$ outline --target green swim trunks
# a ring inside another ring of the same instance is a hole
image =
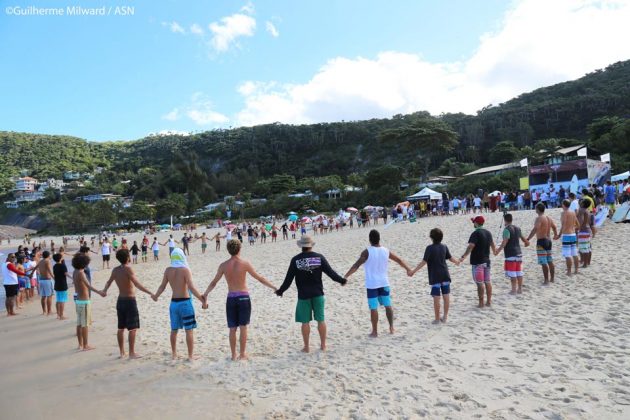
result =
[[[296,308],[295,321],[299,323],[308,323],[314,319],[319,322],[323,322],[325,319],[324,313],[325,301],[324,295],[308,299],[298,299]]]

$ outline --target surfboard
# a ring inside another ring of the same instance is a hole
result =
[[[616,223],[623,222],[627,217],[629,213],[630,215],[630,202],[626,202],[617,207],[611,219],[612,221]]]
[[[597,228],[601,227],[604,223],[607,217],[609,212],[609,208],[607,206],[603,206],[598,209],[598,210],[594,217],[594,223]]]
[[[388,228],[396,222],[396,219],[393,219],[385,225],[384,229],[387,229]]]

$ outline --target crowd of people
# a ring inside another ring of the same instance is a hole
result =
[[[440,324],[448,321],[451,276],[446,262],[459,265],[469,258],[472,279],[476,287],[479,308],[490,307],[492,303],[491,257],[503,253],[504,272],[511,282],[511,294],[518,295],[523,292],[523,248],[535,237],[538,263],[542,268],[543,285],[551,285],[556,278],[552,247],[553,242],[559,239],[568,277],[591,265],[592,239],[596,232],[594,217],[598,194],[585,189],[580,200],[571,193],[561,201],[560,227],[545,213],[550,204],[540,199],[535,206],[537,217],[528,236],[515,222],[514,213],[504,211],[501,243],[497,244],[485,225],[482,209],[483,197],[473,197],[473,229],[461,258],[455,258],[443,240],[443,232],[437,227],[430,230],[429,234],[432,244],[426,247],[422,258],[414,268],[393,252],[380,244],[380,232],[375,229],[369,230],[367,247],[343,277],[334,270],[323,255],[313,251],[314,236],[306,235],[305,221],[285,222],[277,228],[275,223],[271,225],[270,236],[274,242],[280,230],[285,240],[295,239],[299,227],[301,235],[297,242],[302,251],[291,259],[284,282],[278,287],[257,272],[251,263],[240,257],[243,240],[241,232],[246,232],[250,244],[258,238],[264,243],[263,232],[267,232],[267,225],[245,224],[210,237],[185,232],[181,240],[174,239],[172,233],[163,244],[154,237],[152,245],[147,235],[130,246],[125,238],[103,236],[98,239],[104,269],[109,268],[110,256],[114,254],[118,263],[102,289],[94,287],[89,266],[91,249],[84,237],[79,237],[79,251],[71,256],[72,274],[68,272],[64,259],[67,255],[63,245],[56,250],[53,242],[36,244],[30,249],[21,244],[15,253],[9,254],[2,268],[8,316],[16,315],[15,309],[34,299],[37,290],[43,315],[52,315],[53,294],[56,298],[55,310],[58,319],[65,320],[65,305],[68,301],[68,282],[73,284],[76,315],[76,333],[79,350],[90,350],[88,330],[91,320],[91,293],[105,297],[114,282],[119,293],[116,309],[118,318],[118,343],[121,357],[127,356],[124,344],[124,331],[128,330],[128,357],[140,357],[135,350],[135,335],[141,324],[135,296],[136,289],[148,294],[156,302],[168,286],[172,291],[170,308],[172,357],[177,358],[177,334],[180,329],[185,329],[189,360],[195,358],[193,330],[197,327],[192,297],[197,298],[206,310],[208,296],[224,277],[227,282],[226,316],[232,360],[246,359],[247,333],[252,308],[247,283],[248,274],[280,296],[295,282],[298,294],[294,320],[301,325],[304,352],[310,352],[310,322],[316,320],[321,350],[326,350],[325,300],[322,273],[343,286],[358,269],[363,266],[372,337],[378,337],[379,306],[384,307],[390,333],[394,333],[394,315],[387,265],[393,260],[411,277],[426,266],[435,315],[433,323]],[[200,240],[204,254],[209,239],[215,239],[218,252],[221,239],[226,239],[229,259],[220,264],[214,277],[203,294],[196,288],[187,260],[190,243]],[[157,290],[153,292],[140,283],[132,266],[138,263],[138,254],[146,263],[149,246],[153,252],[154,260],[159,260],[159,246],[168,246],[170,263]],[[333,217],[320,219],[312,228],[313,234],[321,234],[341,227]],[[413,204],[403,203],[393,209],[397,220],[413,217],[415,210]],[[361,225],[368,226],[370,219],[357,212]],[[387,221],[387,209],[377,209],[377,213]],[[240,345],[237,352],[237,331]]]

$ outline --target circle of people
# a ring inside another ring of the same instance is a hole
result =
[[[453,257],[443,241],[443,232],[438,228],[432,229],[429,234],[432,244],[426,247],[422,260],[414,269],[394,253],[380,244],[380,232],[374,229],[369,232],[369,247],[362,251],[358,259],[343,277],[333,270],[324,255],[313,251],[314,239],[305,234],[296,242],[302,251],[292,258],[282,285],[278,288],[256,271],[251,263],[240,256],[242,242],[228,237],[227,249],[231,257],[219,265],[215,276],[203,294],[195,287],[184,250],[177,247],[172,235],[163,245],[169,245],[170,263],[156,292],[151,292],[139,281],[132,268],[132,255],[139,250],[136,243],[129,249],[125,246],[114,253],[120,265],[114,268],[103,289],[99,290],[92,286],[89,267],[91,250],[82,238],[81,248],[72,258],[73,274],[69,274],[63,259],[63,246],[55,253],[34,250],[35,259],[21,245],[17,254],[9,254],[2,268],[8,317],[15,315],[14,306],[34,297],[34,288],[38,289],[43,313],[50,316],[53,292],[56,297],[57,319],[65,319],[64,308],[68,300],[68,279],[74,283],[77,322],[76,331],[79,349],[84,351],[93,349],[88,343],[88,328],[91,323],[91,292],[105,296],[114,282],[120,291],[116,306],[118,322],[118,342],[121,358],[128,356],[124,344],[124,330],[128,331],[129,358],[141,357],[135,352],[135,335],[141,324],[135,296],[136,289],[148,294],[156,302],[168,285],[172,291],[169,313],[171,326],[170,341],[173,359],[177,358],[177,335],[180,328],[185,330],[189,361],[195,358],[193,332],[197,326],[192,296],[201,301],[203,310],[208,308],[208,296],[223,277],[227,282],[226,316],[232,360],[246,360],[247,331],[252,307],[246,280],[248,274],[281,297],[295,280],[298,296],[294,320],[301,325],[304,352],[310,352],[310,322],[316,320],[322,352],[326,350],[325,300],[322,273],[345,287],[349,277],[363,265],[365,273],[365,285],[372,329],[369,337],[378,337],[379,306],[384,306],[390,334],[394,334],[394,316],[388,272],[389,260],[397,263],[411,277],[426,265],[434,306],[435,324],[446,323],[448,319],[451,277],[446,263],[460,264],[470,255],[472,279],[476,283],[479,309],[492,305],[492,285],[490,273],[490,252],[496,255],[504,251],[504,272],[511,282],[511,294],[522,294],[523,276],[521,242],[526,248],[535,235],[538,262],[542,268],[545,286],[555,281],[555,268],[552,255],[552,240],[561,240],[567,275],[578,274],[578,266],[587,267],[591,264],[591,239],[596,232],[593,215],[596,201],[586,192],[580,201],[563,200],[560,230],[545,212],[546,206],[541,202],[536,205],[537,218],[528,237],[513,222],[512,214],[504,213],[502,219],[502,242],[497,246],[490,232],[484,228],[485,220],[481,214],[471,218],[474,228],[465,251],[460,258]],[[111,247],[106,237],[102,242],[103,264],[108,266]],[[147,236],[142,241],[143,261],[146,257]],[[240,347],[237,353],[237,329]],[[155,260],[160,255],[154,250]]]

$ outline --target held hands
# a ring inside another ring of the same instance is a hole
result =
[[[412,277],[415,273],[417,271],[410,269],[407,270],[407,275],[408,277]]]
[[[202,309],[208,309],[209,306],[207,302],[207,296],[208,295],[204,294],[202,296]]]
[[[526,240],[524,244],[525,247],[528,247],[530,245],[530,241],[528,240]]]
[[[106,297],[107,294],[105,290],[101,290],[103,291],[97,291],[96,293],[98,294],[102,297]]]
[[[155,294],[151,294],[151,299],[155,302],[159,301],[158,300],[158,296]]]

